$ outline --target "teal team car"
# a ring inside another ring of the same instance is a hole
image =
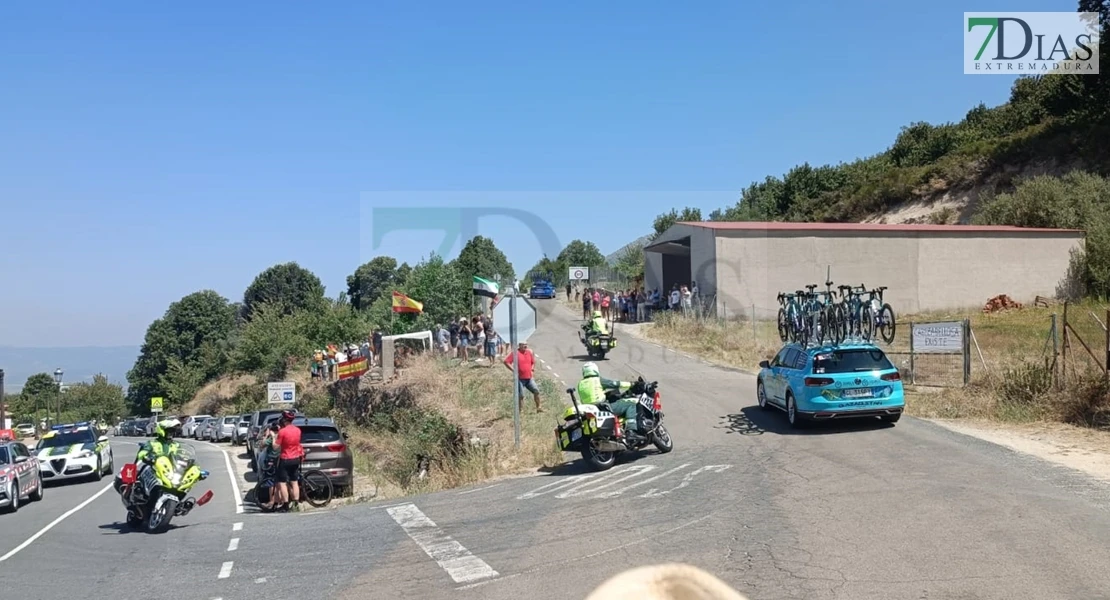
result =
[[[884,422],[893,423],[898,421],[905,407],[904,392],[899,372],[880,348],[870,344],[852,344],[807,348],[798,344],[788,344],[770,361],[761,361],[757,384],[757,396],[760,407],[765,409],[776,408],[785,411],[791,426],[799,427],[807,421],[862,417],[880,417]]]

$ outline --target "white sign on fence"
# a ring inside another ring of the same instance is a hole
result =
[[[267,395],[269,404],[290,404],[295,403],[295,382],[269,382],[267,388]]]
[[[570,267],[568,272],[569,280],[574,281],[589,280],[589,267]]]
[[[964,333],[962,320],[952,322],[926,323],[915,323],[912,327],[912,346],[913,352],[918,354],[937,353],[963,353],[963,347]]]

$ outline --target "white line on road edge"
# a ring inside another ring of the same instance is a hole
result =
[[[232,538],[229,543],[227,551],[233,551],[237,549],[239,545],[240,538]]]
[[[233,531],[241,531],[243,527],[243,523],[242,522],[238,522],[233,524]]]
[[[225,459],[225,464],[228,471],[229,477],[233,491],[237,514],[242,514],[244,511],[241,495],[237,480],[237,474],[233,468],[230,454],[225,450],[220,449]]]
[[[504,484],[499,483],[492,485],[488,486],[470,490],[463,491],[458,493],[458,495],[464,495],[490,489]]]
[[[233,566],[233,561],[227,561],[222,564],[218,577],[220,579],[227,578],[230,576]]]
[[[108,485],[87,499],[58,517],[11,551],[0,557],[0,562],[4,562],[28,546],[51,529],[67,518],[94,501],[109,490],[113,488],[113,483],[109,483]]]
[[[456,583],[467,583],[498,576],[498,572],[494,570],[487,564],[445,533],[412,503],[391,508],[387,511],[417,545],[442,568],[449,574]]]

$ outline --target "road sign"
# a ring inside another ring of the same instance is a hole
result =
[[[589,267],[569,267],[569,279],[573,281],[580,280],[589,280]]]
[[[952,322],[920,323],[914,323],[911,330],[912,340],[911,350],[916,354],[935,353],[961,353],[964,348],[964,337],[963,322],[959,321]]]
[[[151,397],[151,404],[150,408],[152,413],[159,413],[163,411],[164,401],[163,397]]]
[[[515,314],[517,343],[524,342],[535,332],[537,324],[537,314],[535,309],[525,297],[515,296],[516,301]],[[507,296],[493,308],[493,323],[496,331],[500,332],[503,338],[508,342],[511,334],[511,325],[513,321],[510,314],[510,307],[513,297]]]
[[[269,382],[267,385],[267,395],[269,404],[291,404],[295,403],[295,382]]]

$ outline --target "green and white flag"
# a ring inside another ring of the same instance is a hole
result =
[[[475,276],[473,278],[473,286],[474,294],[480,296],[492,298],[496,298],[499,293],[499,288],[498,283]]]

